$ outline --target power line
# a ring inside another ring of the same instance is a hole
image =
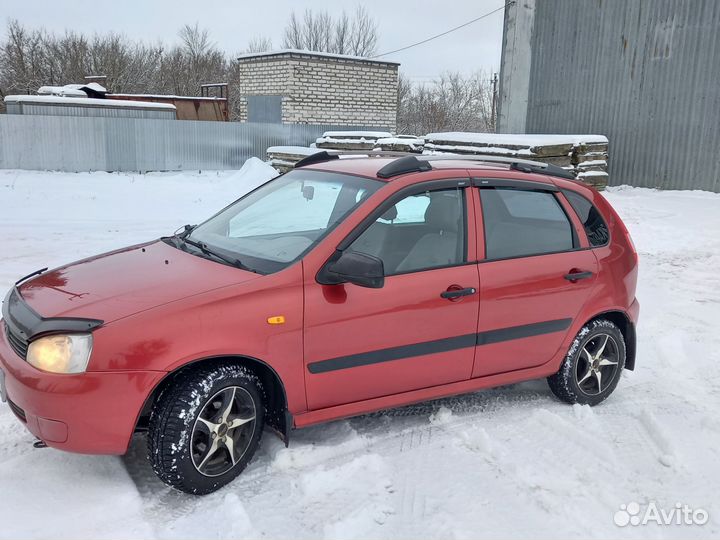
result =
[[[502,6],[495,9],[483,15],[444,32],[404,47],[394,50],[372,56],[369,58],[377,58],[403,51],[428,42],[448,34],[465,27],[489,16],[515,3],[515,0],[511,0]]]

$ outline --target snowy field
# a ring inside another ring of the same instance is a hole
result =
[[[294,431],[289,449],[268,432],[254,461],[236,482],[215,494],[199,499],[173,491],[157,481],[144,458],[144,441],[139,437],[125,457],[92,457],[32,448],[33,439],[4,405],[0,407],[0,538],[454,538],[708,538],[720,535],[720,298],[720,195],[701,192],[660,192],[646,189],[614,188],[605,194],[629,226],[640,255],[639,297],[641,304],[637,371],[625,373],[614,395],[598,408],[571,407],[554,400],[544,381],[536,381]],[[248,164],[251,173],[83,174],[0,171],[0,290],[5,291],[20,275],[172,232],[181,225],[202,220],[244,192],[252,179],[264,179],[270,172],[257,160]],[[631,501],[672,511],[677,502],[709,513],[706,525],[615,526],[613,515]]]

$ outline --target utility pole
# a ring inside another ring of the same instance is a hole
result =
[[[496,132],[497,120],[497,101],[498,95],[497,91],[498,81],[498,74],[494,72],[492,82],[492,113],[491,111],[492,132]]]

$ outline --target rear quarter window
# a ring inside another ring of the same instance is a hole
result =
[[[563,190],[563,193],[574,210],[582,223],[591,246],[596,247],[602,246],[608,243],[609,239],[609,230],[605,221],[600,213],[597,209],[590,201],[580,194],[567,190]]]

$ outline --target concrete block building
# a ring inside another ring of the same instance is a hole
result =
[[[278,51],[243,55],[237,59],[238,77],[239,86],[234,97],[240,112],[240,121],[251,122],[325,124],[340,126],[370,126],[395,131],[396,125],[398,76],[399,63],[350,56],[295,50]]]

